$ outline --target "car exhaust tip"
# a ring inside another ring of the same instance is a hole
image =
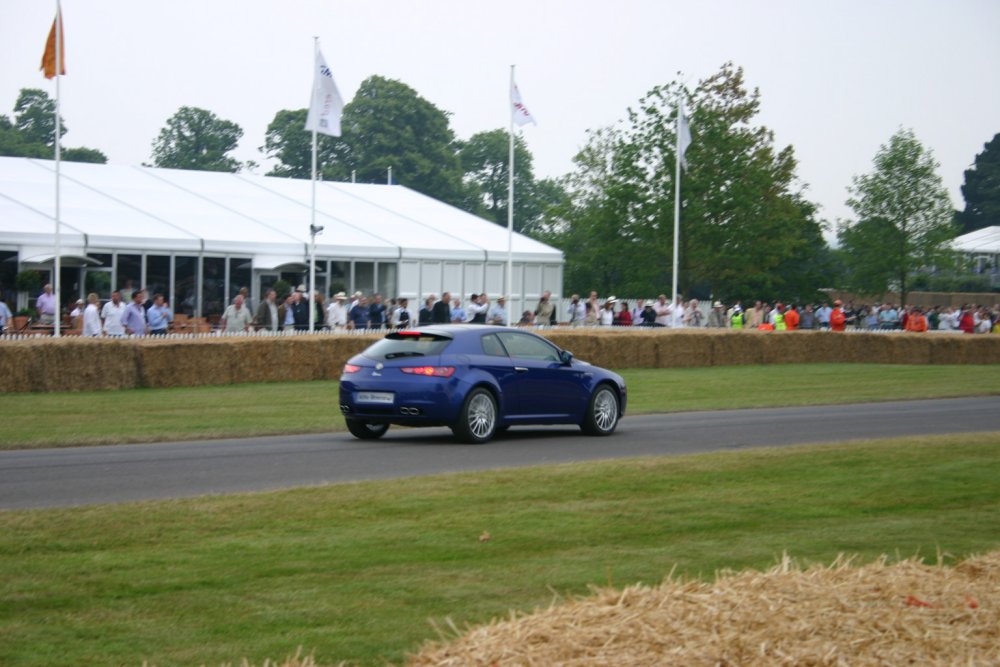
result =
[[[405,415],[409,415],[413,416],[421,414],[421,409],[416,407],[402,406],[400,409],[400,413]]]

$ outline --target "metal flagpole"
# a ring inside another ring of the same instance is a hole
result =
[[[510,115],[508,179],[508,243],[506,293],[507,300],[506,309],[506,325],[511,326],[511,310],[513,306],[512,287],[512,246],[514,199],[514,158],[515,154],[514,131],[514,115],[513,98],[508,105]],[[514,73],[515,65],[511,65],[510,84],[509,90],[513,93],[514,87]]]
[[[316,221],[316,192],[317,170],[317,130],[312,129],[312,158],[311,163],[312,169],[311,188],[310,253],[310,273],[308,302],[309,316],[309,324],[308,329],[309,333],[314,333],[315,303],[315,236],[317,232]],[[314,71],[318,60],[318,36],[314,36]],[[315,84],[313,95],[316,95]]]
[[[60,167],[61,158],[60,141],[61,128],[60,111],[60,79],[62,60],[62,35],[61,2],[57,0],[55,51],[56,57],[55,77],[56,83],[55,116],[55,236],[54,272],[53,282],[55,301],[55,312],[53,333],[55,337],[60,337],[61,313],[61,234]]]
[[[677,107],[676,132],[675,161],[675,191],[674,214],[673,241],[672,293],[672,307],[676,307],[678,292],[679,248],[679,237],[680,229],[679,225],[680,211],[680,179],[681,175],[680,154],[680,131],[681,113],[680,100],[678,96]]]

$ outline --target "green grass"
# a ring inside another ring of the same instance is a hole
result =
[[[70,509],[0,512],[0,665],[115,664],[195,665],[283,658],[301,645],[324,665],[345,659],[366,666],[397,662],[435,634],[430,621],[442,626],[449,617],[461,626],[550,603],[553,595],[585,594],[591,585],[659,582],[675,565],[683,575],[710,577],[720,568],[768,568],[784,552],[808,562],[828,562],[844,551],[869,560],[880,554],[956,558],[997,548],[1000,540],[1000,432],[831,446],[568,465],[342,485],[260,494]],[[492,533],[490,542],[478,540],[483,530]]]
[[[0,411],[4,416],[4,425],[0,432],[0,449],[193,439],[334,431],[343,429],[336,382],[310,382],[102,392],[0,395]],[[629,414],[657,412],[801,405],[992,394],[1000,393],[1000,374],[964,366],[928,366],[819,364],[724,367],[688,369],[637,369],[621,371],[629,386]]]

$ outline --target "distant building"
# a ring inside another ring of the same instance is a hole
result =
[[[61,302],[64,306],[93,291],[106,300],[113,289],[145,288],[165,294],[176,311],[197,316],[219,314],[241,287],[249,288],[254,303],[281,278],[293,286],[309,282],[311,182],[304,180],[237,174],[63,162],[60,167],[60,224]],[[317,289],[325,295],[338,291],[380,292],[387,297],[406,297],[417,303],[428,294],[504,293],[506,286],[508,235],[505,228],[402,186],[321,182],[316,187],[316,224],[325,228],[316,238]],[[50,281],[56,249],[54,161],[0,157],[0,286],[6,299],[11,300],[18,271],[36,268]],[[517,233],[512,238],[513,292],[506,303],[513,313],[532,308],[544,290],[550,290],[557,304],[561,296],[564,258],[561,251]],[[21,295],[22,308],[30,295]]]

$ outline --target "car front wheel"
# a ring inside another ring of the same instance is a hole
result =
[[[589,435],[604,436],[612,434],[617,427],[619,412],[619,404],[617,395],[613,389],[604,383],[596,389],[589,402],[581,429]]]
[[[496,402],[491,392],[482,388],[478,388],[471,391],[465,400],[456,422],[452,427],[453,432],[460,441],[472,444],[484,443],[491,439],[496,431],[498,414]]]
[[[351,434],[360,439],[366,440],[381,438],[388,430],[390,424],[384,423],[375,423],[357,419],[345,418],[346,424]]]

